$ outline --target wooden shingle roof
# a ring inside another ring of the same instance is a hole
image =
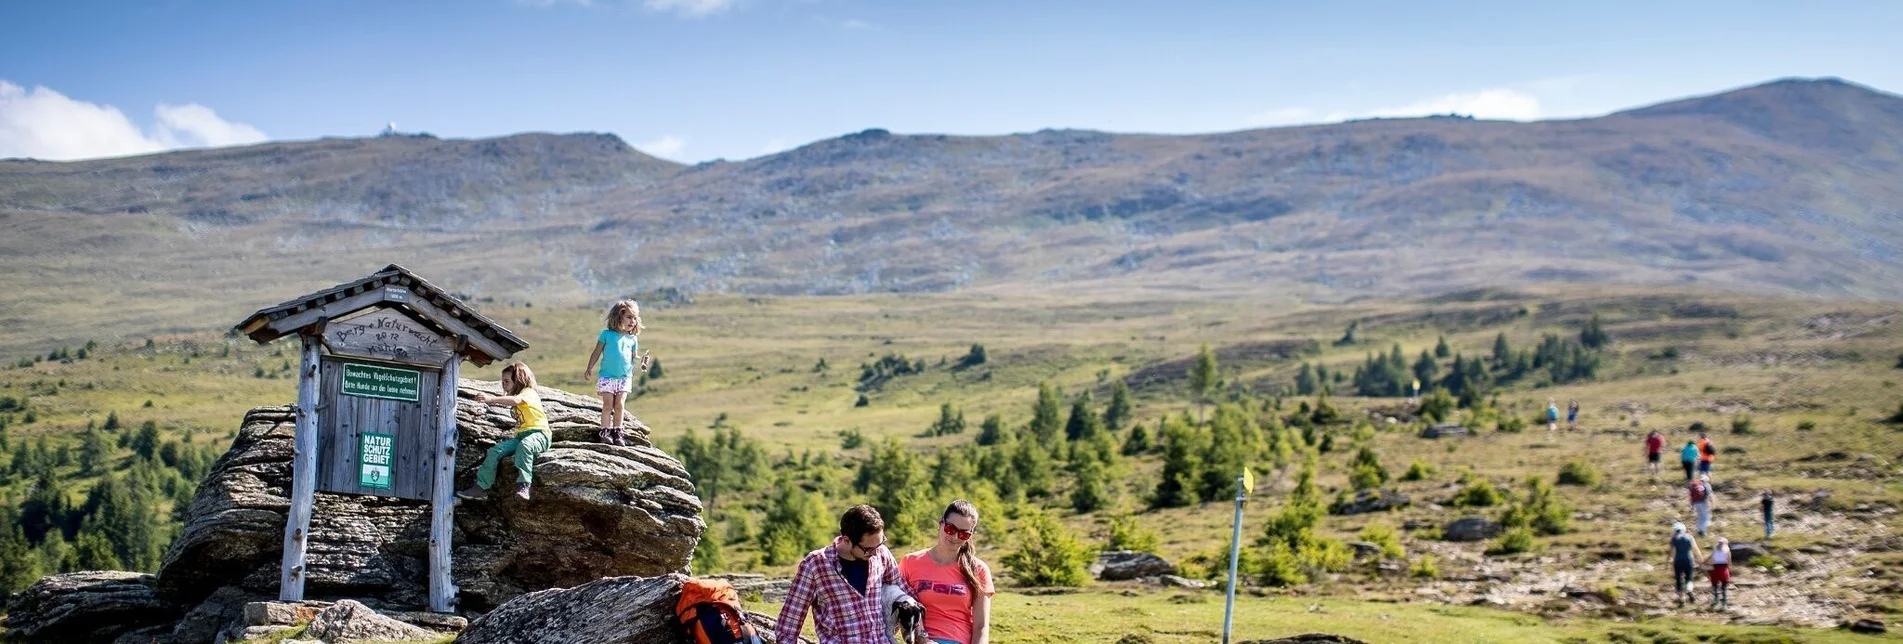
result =
[[[392,264],[374,274],[256,311],[234,328],[257,342],[267,343],[320,323],[371,307],[399,309],[445,336],[466,338],[464,356],[480,366],[496,360],[504,360],[527,348],[528,344],[508,330],[400,265]]]

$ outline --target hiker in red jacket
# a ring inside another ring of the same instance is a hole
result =
[[[1645,468],[1654,478],[1658,476],[1664,440],[1662,434],[1656,430],[1652,430],[1645,439],[1645,449],[1646,463]]]

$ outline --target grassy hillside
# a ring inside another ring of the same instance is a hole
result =
[[[777,489],[801,489],[815,504],[800,511],[822,524],[844,504],[884,498],[880,489],[855,486],[856,466],[894,440],[914,460],[916,498],[892,499],[925,514],[957,493],[979,494],[987,513],[981,553],[995,566],[1016,547],[1018,523],[1043,507],[1089,545],[1103,544],[1112,518],[1127,514],[1193,576],[1218,573],[1227,541],[1230,506],[1223,502],[1150,509],[1165,458],[1151,451],[1115,459],[1106,508],[1082,514],[1071,509],[1077,479],[1058,458],[1050,493],[1015,501],[969,479],[935,483],[944,456],[966,454],[986,415],[1013,433],[1031,422],[1040,382],[1061,389],[1065,417],[1075,395],[1090,391],[1097,414],[1119,380],[1131,386],[1136,424],[1155,437],[1162,418],[1199,414],[1184,385],[1199,345],[1210,344],[1224,385],[1214,398],[1299,437],[1281,469],[1271,460],[1253,464],[1264,480],[1244,525],[1254,566],[1266,520],[1287,508],[1305,454],[1312,454],[1317,492],[1325,504],[1350,491],[1356,449],[1367,446],[1413,506],[1390,513],[1322,518],[1316,537],[1353,542],[1371,523],[1393,528],[1403,552],[1392,573],[1361,562],[1268,595],[1416,602],[1491,603],[1580,622],[1579,636],[1597,639],[1620,629],[1600,620],[1667,615],[1664,526],[1689,517],[1670,469],[1657,482],[1638,472],[1641,435],[1658,428],[1680,446],[1693,422],[1705,423],[1721,447],[1716,531],[1739,541],[1755,541],[1757,490],[1772,490],[1785,511],[1771,569],[1740,571],[1731,614],[1690,613],[1695,621],[1828,625],[1846,617],[1894,614],[1903,604],[1889,570],[1902,561],[1891,523],[1902,495],[1898,426],[1884,421],[1899,410],[1903,311],[1896,304],[1636,289],[1477,290],[1412,301],[1312,305],[1231,292],[1220,297],[1163,290],[1120,299],[1100,293],[1034,296],[1006,292],[838,297],[703,297],[690,305],[649,305],[644,341],[665,371],[628,404],[675,453],[690,430],[704,443],[716,422],[760,452],[730,471],[711,523],[723,569],[786,573],[763,546]],[[14,355],[0,371],[0,396],[20,402],[0,415],[12,445],[42,440],[77,451],[84,428],[116,414],[123,428],[154,422],[161,441],[220,446],[245,408],[291,400],[290,352],[204,331],[101,344],[65,361]],[[1399,399],[1357,397],[1350,374],[1370,356],[1400,349],[1410,362],[1442,341],[1463,359],[1487,356],[1502,333],[1517,350],[1531,348],[1546,333],[1573,339],[1595,314],[1611,337],[1594,378],[1555,387],[1535,378],[1498,386],[1487,398],[1495,411],[1456,410],[1478,433],[1465,439],[1419,439],[1419,423]],[[1508,505],[1526,501],[1525,477],[1551,482],[1569,460],[1600,473],[1599,483],[1557,487],[1571,524],[1563,534],[1535,537],[1532,553],[1486,554],[1497,542],[1453,543],[1439,539],[1439,526],[1463,514],[1497,517],[1505,506],[1456,509],[1454,498],[1481,480],[1509,492]],[[582,369],[601,310],[477,300],[478,307],[532,343],[523,356],[550,386],[586,392]],[[1319,398],[1289,395],[1303,363],[1326,367],[1340,421],[1306,428],[1288,423]],[[1533,418],[1550,398],[1582,402],[1582,424],[1574,431],[1499,431],[1501,421]],[[866,388],[861,366],[889,356],[924,368]],[[98,478],[70,462],[54,470],[76,506]],[[923,437],[946,403],[965,414],[963,434]],[[24,499],[33,481],[1,466],[0,498]],[[1153,604],[1166,596],[1144,592],[1133,617],[1210,608]],[[1560,598],[1579,589],[1617,594],[1624,605],[1606,606]],[[113,446],[111,470],[125,477],[140,462],[130,446]],[[1024,596],[1024,637],[1038,633],[1035,603],[1068,601]],[[1418,579],[1404,572],[1432,558],[1439,575]],[[959,365],[975,343],[986,347],[983,365]],[[1118,603],[1124,599],[1093,593],[1076,601]],[[1159,625],[1157,642],[1184,635]],[[865,440],[843,449],[849,429]],[[1356,343],[1337,343],[1354,323]],[[1418,463],[1419,480],[1401,480]]]

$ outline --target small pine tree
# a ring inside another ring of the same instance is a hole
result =
[[[1154,531],[1142,529],[1133,516],[1124,514],[1112,518],[1105,550],[1114,551],[1127,551],[1157,553],[1158,537]]]
[[[1505,334],[1501,332],[1496,337],[1492,353],[1492,358],[1496,368],[1504,368],[1513,363],[1515,358],[1513,352]]]
[[[1219,371],[1215,355],[1207,343],[1202,344],[1195,361],[1188,373],[1190,393],[1198,403],[1199,419],[1204,418],[1203,410],[1208,398],[1215,388],[1219,377]]]
[[[1359,320],[1354,320],[1348,325],[1342,337],[1334,343],[1338,346],[1354,345],[1357,341],[1357,335]]]
[[[967,354],[959,361],[959,366],[968,368],[985,364],[988,360],[988,354],[983,344],[974,343],[970,348]]]
[[[854,406],[856,408],[869,406],[869,399],[865,393],[860,392],[856,400]]]
[[[1443,388],[1437,387],[1428,395],[1423,397],[1420,404],[1420,414],[1436,423],[1444,422],[1453,415],[1458,402]]]
[[[1444,336],[1439,336],[1434,352],[1435,357],[1444,359],[1451,356],[1451,349]]]
[[[1439,376],[1440,367],[1436,359],[1424,349],[1412,368],[1415,378],[1425,385],[1431,383]]]
[[[1048,449],[1056,444],[1062,428],[1060,417],[1061,405],[1057,392],[1048,382],[1040,382],[1029,433],[1042,445]]]
[[[1602,328],[1599,316],[1595,313],[1580,333],[1580,344],[1589,349],[1600,349],[1610,343],[1610,337]]]
[[[1124,456],[1136,456],[1149,452],[1152,448],[1149,431],[1140,423],[1133,426],[1127,435],[1120,451]]]
[[[657,380],[664,378],[664,372],[660,360],[657,358],[651,361],[650,366],[646,374],[649,379]]]
[[[121,427],[121,422],[115,411],[111,411],[102,428],[106,432],[116,432]]]
[[[976,439],[977,444],[983,446],[992,446],[1004,441],[1004,428],[1001,416],[993,414],[988,416],[982,421],[980,432]]]
[[[721,540],[704,533],[696,544],[692,554],[691,569],[694,574],[703,576],[724,570],[726,564]]]
[[[1050,515],[1041,511],[1031,510],[1013,531],[1017,534],[1016,549],[1003,557],[1001,563],[1020,584],[1036,587],[1081,587],[1088,578],[1086,567],[1090,554],[1079,540]]]
[[[1316,371],[1310,363],[1303,362],[1295,380],[1295,394],[1304,396],[1316,394],[1318,389],[1318,379]]]
[[[1133,413],[1133,409],[1127,384],[1119,378],[1113,386],[1111,400],[1104,412],[1103,423],[1106,428],[1112,431],[1120,431],[1128,425]]]

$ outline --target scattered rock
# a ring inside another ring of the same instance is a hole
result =
[[[168,622],[180,614],[178,606],[158,596],[153,575],[116,571],[89,571],[49,576],[41,579],[14,597],[8,605],[4,626],[9,637],[27,642],[110,642],[123,633]]]
[[[517,597],[476,620],[454,641],[458,644],[638,644],[676,640],[679,636],[672,609],[685,576],[672,574],[658,577],[618,577],[599,580],[571,588],[542,590]]]
[[[1361,541],[1355,541],[1348,544],[1354,551],[1356,560],[1362,560],[1371,559],[1379,557],[1382,552],[1381,546],[1373,543]]]
[[[1729,544],[1733,561],[1743,564],[1749,565],[1753,559],[1770,556],[1767,548],[1759,544],[1746,542],[1736,542]]]
[[[342,600],[320,612],[310,621],[306,636],[318,639],[330,644],[354,644],[360,642],[383,642],[425,640],[437,637],[437,633],[413,626],[380,614],[361,603],[353,600]]]
[[[1470,432],[1467,428],[1456,423],[1442,423],[1429,426],[1420,433],[1420,438],[1435,439],[1449,437],[1467,436]]]
[[[1481,516],[1467,516],[1449,523],[1443,527],[1442,535],[1444,540],[1456,542],[1472,542],[1481,541],[1495,537],[1501,532],[1501,526],[1496,522]]]
[[[1847,623],[1846,628],[1853,632],[1867,634],[1882,634],[1887,632],[1887,628],[1882,621],[1873,619],[1861,619]]]
[[[1170,574],[1158,576],[1158,584],[1167,587],[1194,589],[1200,589],[1207,586],[1204,582]]]
[[[1089,566],[1090,571],[1096,579],[1107,581],[1129,580],[1152,576],[1176,574],[1177,568],[1174,564],[1154,554],[1144,552],[1124,551],[1105,551],[1100,553],[1097,561]]]
[[[1303,634],[1286,638],[1266,640],[1253,640],[1239,643],[1242,644],[1368,644],[1359,640],[1337,635],[1325,634]]]
[[[1330,508],[1330,513],[1338,515],[1351,515],[1376,512],[1384,512],[1411,505],[1411,498],[1397,491],[1389,490],[1362,490],[1357,492],[1353,502],[1337,503]]]

